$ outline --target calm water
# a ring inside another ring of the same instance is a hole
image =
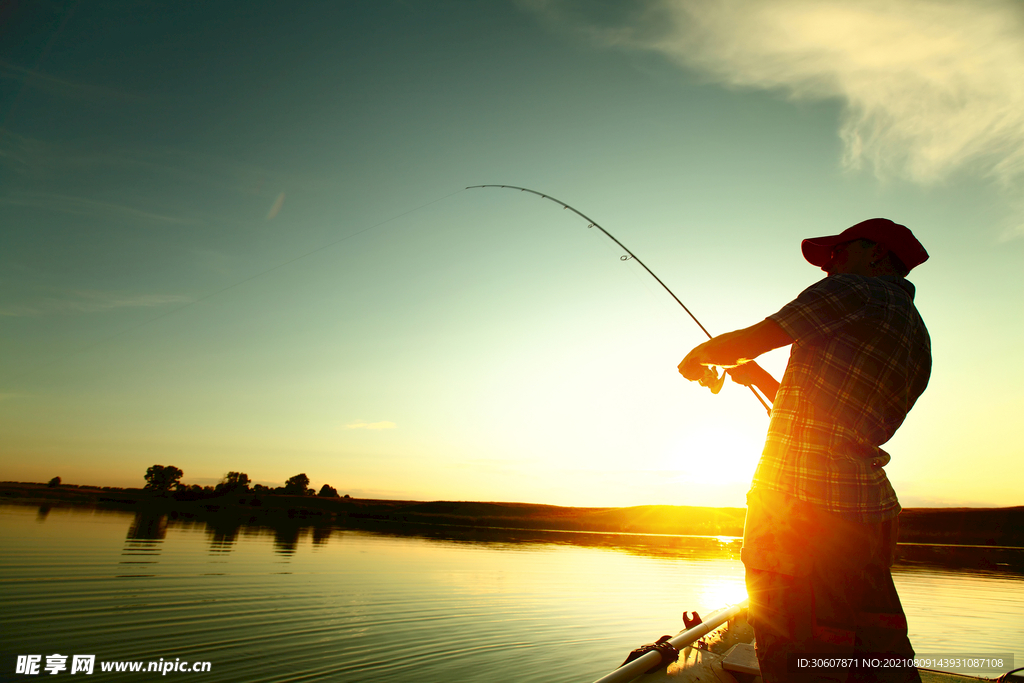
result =
[[[209,674],[167,673],[205,681],[577,681],[588,683],[618,665],[631,648],[682,628],[682,610],[708,612],[744,597],[742,564],[728,539],[650,539],[646,545],[628,545],[629,539],[592,535],[466,534],[423,529],[424,535],[283,524],[272,528],[221,522],[174,521],[119,512],[0,505],[1,680],[13,680],[18,654],[76,654],[95,654],[98,661],[210,661]],[[1012,652],[1024,666],[1024,576],[1017,567],[971,570],[925,563],[899,566],[895,579],[908,614],[912,640],[919,653]],[[95,675],[117,680],[152,679],[154,674],[100,673]]]

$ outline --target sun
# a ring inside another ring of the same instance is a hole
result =
[[[682,434],[672,449],[672,456],[681,479],[690,484],[718,486],[733,484],[745,484],[750,482],[762,449],[764,434],[731,426],[727,427],[702,426]]]

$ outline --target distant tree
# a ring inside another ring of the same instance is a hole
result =
[[[48,483],[48,487],[55,488],[61,485],[61,478],[58,476],[51,479]]]
[[[147,483],[144,487],[144,489],[160,491],[169,491],[177,485],[184,473],[179,468],[172,466],[153,465],[147,469],[145,476]]]
[[[303,473],[301,473],[292,477],[287,480],[284,489],[284,493],[294,495],[305,495],[306,492],[309,485],[309,479],[307,475]]]
[[[229,472],[226,477],[228,482],[236,484],[241,487],[248,488],[250,480],[247,474],[238,472]]]
[[[326,484],[324,484],[317,495],[320,497],[340,497],[336,489]]]
[[[272,490],[270,488],[261,484],[255,484],[252,489],[254,493],[266,493]]]
[[[224,492],[231,491],[248,490],[250,481],[247,474],[238,472],[228,472],[222,481],[217,487],[218,490]]]
[[[174,495],[174,499],[187,501],[198,500],[208,497],[208,493],[204,490],[202,486],[195,484],[190,485],[179,483],[176,488]]]
[[[304,495],[316,497],[316,490],[313,488],[307,488]]]

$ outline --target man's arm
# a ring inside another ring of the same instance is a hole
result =
[[[773,349],[792,344],[794,340],[776,323],[768,318],[750,327],[716,336],[691,350],[678,367],[680,373],[689,380],[694,381],[703,378],[705,366],[735,367],[750,362],[755,358]],[[754,364],[760,372],[738,372],[737,381],[746,384],[747,378],[773,401],[779,385],[767,372]]]
[[[734,382],[746,386],[756,386],[773,404],[781,383],[754,361],[745,363],[726,370]]]

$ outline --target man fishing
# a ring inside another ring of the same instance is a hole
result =
[[[694,348],[678,366],[686,379],[706,381],[708,366],[724,366],[736,383],[757,386],[773,403],[766,442],[749,492],[742,553],[761,675],[766,683],[800,680],[921,680],[916,669],[845,666],[824,670],[805,663],[872,653],[913,657],[905,616],[891,577],[900,505],[883,468],[891,458],[880,446],[891,438],[927,385],[931,367],[929,334],[913,302],[915,288],[904,277],[929,256],[909,229],[884,218],[863,221],[836,235],[802,240],[802,252],[807,261],[829,274],[776,313],[751,327],[717,336]],[[794,345],[780,384],[752,360],[763,353],[790,344]]]

